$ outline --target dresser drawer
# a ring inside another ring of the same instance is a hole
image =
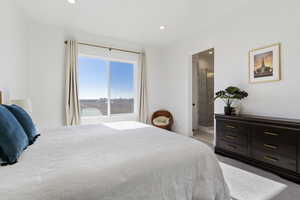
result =
[[[248,152],[247,154],[247,145],[240,145],[231,143],[221,139],[221,140],[218,141],[217,144],[218,147],[231,152],[242,155],[247,156]]]
[[[247,128],[240,123],[240,124],[235,122],[229,121],[223,122],[225,121],[218,121],[217,124],[217,138],[224,140],[228,142],[236,144],[245,145],[247,144],[248,134],[249,130],[247,130]]]
[[[296,172],[297,168],[297,163],[296,159],[293,159],[282,156],[268,151],[257,149],[252,149],[252,151],[251,153],[254,159],[267,163],[289,170]]]
[[[293,159],[296,159],[297,157],[297,146],[295,145],[287,144],[283,143],[279,140],[273,139],[275,138],[261,137],[255,137],[257,138],[252,138],[252,145],[254,149],[257,149],[270,152]]]
[[[217,125],[217,129],[218,129],[223,132],[228,132],[237,133],[237,132],[239,133],[248,132],[247,127],[244,127],[246,126],[242,124],[237,122],[229,121],[218,121]]]
[[[292,145],[296,146],[298,141],[297,140],[298,136],[297,132],[289,129],[280,128],[276,128],[267,126],[254,126],[252,130],[252,137],[255,138],[259,138],[259,140],[261,140],[265,142],[278,143],[288,145]]]
[[[242,145],[246,145],[247,143],[247,135],[243,133],[235,132],[229,132],[223,131],[219,136],[221,139],[231,143]]]

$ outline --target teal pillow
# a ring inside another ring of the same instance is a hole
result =
[[[0,146],[0,165],[3,165],[1,164],[5,165],[6,161],[3,160],[7,160],[7,158],[2,149],[1,148]]]
[[[4,105],[15,117],[21,125],[25,132],[27,136],[29,141],[29,145],[32,145],[35,141],[40,135],[32,119],[28,113],[22,108],[16,105]]]
[[[14,116],[8,109],[1,105],[0,106],[0,143],[1,153],[0,155],[2,160],[6,162],[8,164],[12,164],[16,163],[18,159],[24,150],[27,148],[28,144],[28,140],[27,136],[22,127]]]

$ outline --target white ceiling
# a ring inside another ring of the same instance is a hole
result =
[[[15,0],[19,4],[32,19],[39,22],[84,31],[88,33],[101,35],[138,43],[143,44],[161,45],[188,38],[198,33],[206,27],[232,11],[238,8],[250,0],[77,0],[76,5],[71,5],[65,0]],[[162,31],[158,27],[165,24],[166,29]]]

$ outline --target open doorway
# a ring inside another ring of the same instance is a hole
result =
[[[212,145],[214,140],[214,48],[192,55],[192,79],[192,103],[193,107],[192,111],[193,127],[193,136],[197,139],[209,144]]]

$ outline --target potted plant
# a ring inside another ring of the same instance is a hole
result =
[[[214,99],[222,99],[226,105],[224,108],[224,111],[225,115],[232,115],[233,113],[233,109],[232,105],[234,101],[239,100],[241,100],[247,97],[248,95],[248,93],[244,91],[241,90],[237,87],[230,86],[224,90],[219,91],[214,95],[216,95]]]

